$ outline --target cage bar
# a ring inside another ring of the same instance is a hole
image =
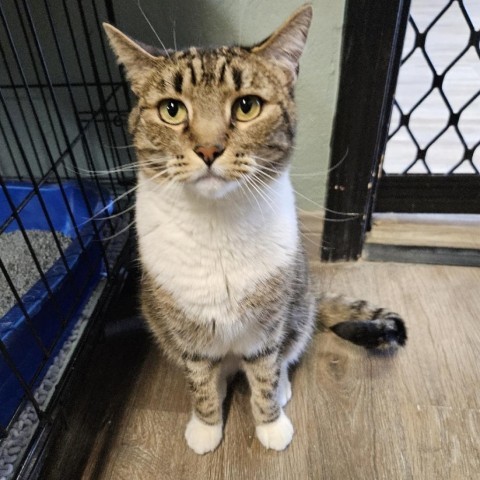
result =
[[[101,22],[114,19],[114,6],[112,1],[42,0],[10,0],[0,3],[0,238],[10,242],[21,242],[26,253],[20,262],[31,282],[24,285],[19,280],[17,269],[0,250],[0,283],[12,300],[0,306],[0,478],[15,478],[16,472],[29,470],[21,462],[37,458],[34,450],[45,445],[58,403],[69,384],[68,366],[79,357],[98,330],[102,315],[119,292],[127,271],[131,253],[134,183],[134,155],[128,148],[129,139],[126,127],[126,115],[131,105],[127,85],[106,46]],[[50,263],[44,263],[44,249],[48,247],[52,258]],[[36,244],[38,237],[47,239],[40,245]]]

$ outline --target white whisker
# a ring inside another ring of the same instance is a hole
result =
[[[81,173],[93,175],[104,176],[124,172],[135,171],[137,168],[137,166],[133,166],[133,164],[129,164],[127,165],[107,170],[93,170],[85,169],[80,167],[72,168],[65,166],[65,169],[70,172],[78,174]]]
[[[307,241],[311,244],[317,247],[318,247],[317,243],[316,243],[303,232],[299,229],[299,232],[302,238]],[[272,187],[262,180],[257,176],[254,176],[255,180],[259,181],[264,187],[268,188],[274,192],[274,190]]]
[[[294,172],[290,173],[290,176],[295,177],[308,178],[320,176],[326,176],[333,171],[339,167],[345,161],[348,156],[349,150],[348,146],[346,152],[344,155],[336,164],[326,170],[309,173],[305,172],[294,173]],[[264,165],[260,165],[259,167],[273,173],[277,173],[277,171]],[[259,156],[253,155],[251,156],[256,160],[265,161],[269,161],[269,160]]]
[[[339,215],[349,216],[351,218],[339,219],[333,219],[325,218],[324,221],[333,222],[342,222],[354,220],[363,216],[361,213],[349,212],[340,212],[327,208],[315,201],[306,196],[294,189],[293,189],[295,193],[302,198],[313,204],[319,208],[327,212]],[[258,172],[260,173],[273,181],[278,181],[278,179],[261,170],[261,165]],[[256,176],[257,180],[259,178],[257,174]]]
[[[173,37],[174,47],[175,51],[178,51],[176,35],[176,19],[173,19]]]
[[[252,209],[255,209],[255,205],[252,202],[251,195],[252,197],[251,191],[245,192],[244,187],[246,187],[246,184],[242,182],[238,179],[235,179],[236,183],[238,184],[240,189],[244,195],[247,199]],[[260,208],[260,206],[258,203],[258,207]]]
[[[263,187],[267,188],[273,192],[274,194],[275,192],[275,191],[272,186],[267,183],[263,180],[257,175],[254,175],[254,180],[260,183]]]
[[[324,222],[337,223],[341,223],[355,220],[357,218],[361,217],[361,214],[358,214],[357,217],[352,217],[340,219],[333,219],[324,217],[323,220]]]
[[[65,166],[65,170],[75,173],[82,173],[101,176],[119,173],[125,172],[136,171],[140,166],[139,162],[135,162],[122,165],[121,166],[106,170],[99,170],[97,169],[93,170],[85,169],[80,167],[72,168]],[[154,160],[142,161],[141,165],[146,166],[157,165],[159,164],[159,159],[155,158]],[[171,157],[162,157],[160,160],[167,161],[171,159]]]
[[[248,197],[252,196],[257,204],[259,210],[262,216],[263,221],[265,224],[265,216],[262,208],[257,198],[250,188],[248,184],[248,178],[246,175],[242,174],[242,178],[244,178],[245,182],[244,184],[248,191],[247,197],[248,195]]]
[[[264,201],[270,208],[275,215],[277,213],[268,196],[264,191],[263,193],[261,189],[257,184],[256,186],[252,178],[248,177],[244,177],[247,182],[260,196]]]
[[[308,232],[303,232],[299,227],[299,230],[298,230],[302,238],[307,241],[312,245],[313,245],[318,248],[320,245],[315,242],[308,236]]]
[[[336,164],[324,171],[320,171],[311,173],[291,173],[291,176],[298,177],[303,177],[307,178],[319,176],[325,176],[329,174],[340,166],[345,161],[347,157],[349,152],[349,148],[347,147],[346,153],[344,155]]]
[[[134,148],[135,146],[134,144],[130,145],[116,146],[104,144],[105,147],[111,149],[119,150],[121,149],[125,149]]]
[[[122,194],[111,201],[105,207],[101,209],[95,214],[90,218],[89,218],[84,222],[79,225],[81,227],[90,222],[97,219],[103,213],[111,208],[117,203],[124,198],[128,196],[134,192],[139,188],[142,183],[154,180],[158,178],[166,172],[166,170],[164,170],[151,177],[146,179],[142,182],[137,182],[134,187],[129,189]],[[100,219],[106,218],[110,218],[108,217],[103,217]]]
[[[112,235],[107,237],[102,237],[101,240],[104,241],[108,241],[113,239],[121,235],[130,229],[136,222],[135,218],[132,222],[128,223],[128,225],[124,228]]]
[[[144,18],[151,29],[155,35],[166,54],[169,58],[171,58],[169,53],[167,49],[152,25],[145,13],[141,5],[141,0],[137,0],[137,5]]]
[[[99,219],[95,218],[95,216],[91,219],[88,221],[92,220],[96,221],[98,220],[111,219],[116,218],[120,216],[124,215],[134,209],[135,209],[135,204],[133,204],[126,209],[114,214],[108,216],[104,216]]]

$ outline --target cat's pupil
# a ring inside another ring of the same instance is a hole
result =
[[[166,108],[169,115],[173,118],[177,115],[179,108],[179,103],[175,101],[172,100],[168,102]]]
[[[240,107],[243,113],[245,114],[249,113],[253,105],[253,101],[252,97],[243,97],[240,101]]]

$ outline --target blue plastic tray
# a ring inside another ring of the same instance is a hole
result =
[[[67,182],[62,185],[72,216],[69,212],[60,188],[57,184],[40,187],[40,192],[54,229],[72,238],[72,242],[64,253],[70,272],[66,268],[64,262],[59,258],[46,273],[46,279],[53,296],[49,297],[48,290],[42,282],[32,260],[32,271],[39,279],[21,299],[31,321],[28,321],[18,304],[14,306],[0,319],[0,338],[7,349],[16,368],[28,385],[37,373],[41,372],[36,383],[40,382],[49,365],[39,344],[39,340],[51,354],[51,361],[71,330],[96,284],[105,273],[102,255],[102,246],[95,234],[86,200],[95,216],[96,229],[101,230],[106,216],[111,214],[113,207],[110,196],[103,191],[103,199],[92,185],[84,184],[85,197],[76,182]],[[6,428],[25,396],[24,389],[1,353],[0,355],[0,426]],[[20,213],[20,220],[26,230],[51,230],[37,195],[33,195]],[[7,189],[12,201],[17,208],[33,189],[31,184],[16,182],[8,182]],[[2,189],[0,189],[0,226],[12,216],[12,209]],[[5,231],[10,232],[20,228],[14,219]],[[83,247],[76,234],[72,217],[79,228]],[[110,206],[105,209],[103,200]]]

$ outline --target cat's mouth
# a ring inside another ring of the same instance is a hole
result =
[[[224,197],[228,193],[235,189],[237,184],[218,174],[210,170],[196,178],[191,184],[195,191],[203,197],[216,199]]]
[[[209,170],[200,176],[195,180],[195,183],[206,180],[215,179],[225,182],[228,180],[224,178],[224,177],[216,173],[209,169]]]

